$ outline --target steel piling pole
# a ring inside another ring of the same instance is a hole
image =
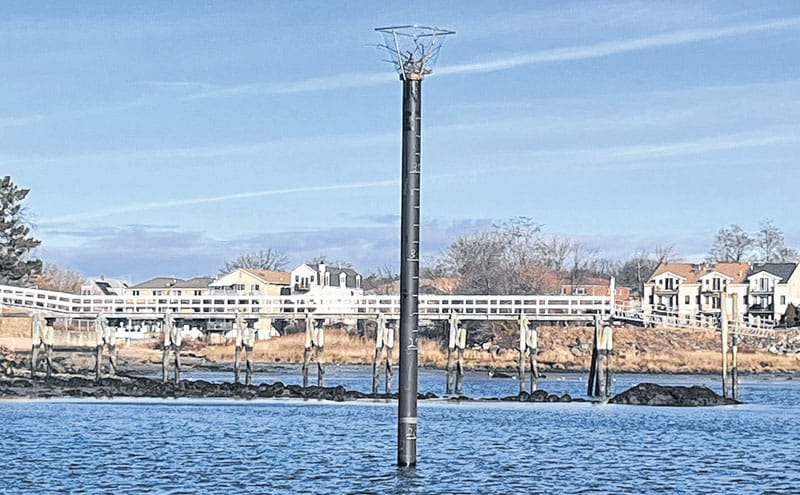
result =
[[[398,428],[398,465],[402,467],[416,465],[418,364],[418,347],[419,245],[420,198],[421,101],[422,75],[411,74],[403,78],[402,155],[401,255],[401,267],[400,332]]]

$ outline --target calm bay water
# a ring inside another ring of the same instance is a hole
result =
[[[0,488],[1,493],[563,493],[800,493],[800,382],[775,379],[744,378],[742,397],[749,404],[733,407],[684,409],[580,404],[450,403],[443,401],[421,401],[417,469],[395,468],[396,404],[383,402],[334,403],[275,400],[252,401],[116,400],[0,401],[0,437],[2,441]],[[466,376],[464,392],[474,397],[512,395],[519,389],[516,380],[492,380],[477,372]],[[362,367],[330,367],[325,384],[367,391],[370,386],[369,370]],[[719,391],[717,378],[650,375],[617,375],[616,391],[645,380],[665,384],[706,384]],[[540,386],[551,392],[582,397],[586,385],[580,375],[550,375]],[[420,374],[420,391],[443,392],[444,372],[423,370]],[[256,376],[257,381],[301,382],[297,368],[289,367]],[[197,373],[187,377],[230,381],[228,373]]]

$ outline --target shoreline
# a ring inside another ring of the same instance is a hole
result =
[[[346,389],[344,385],[328,386],[304,386],[276,381],[248,385],[230,382],[210,382],[202,379],[162,380],[125,374],[119,376],[94,379],[81,375],[62,375],[47,377],[0,377],[0,403],[7,401],[39,399],[126,399],[131,400],[148,399],[215,399],[224,400],[285,399],[343,402],[350,401],[397,401],[400,393],[370,393]],[[740,401],[720,396],[708,387],[700,385],[664,385],[648,382],[642,382],[606,399],[574,397],[569,393],[556,394],[540,389],[531,392],[521,391],[514,395],[491,397],[473,397],[461,394],[440,396],[433,392],[417,393],[417,401],[440,400],[455,404],[518,403],[576,403],[663,406],[694,407],[741,405]]]

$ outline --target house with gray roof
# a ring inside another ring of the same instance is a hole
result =
[[[291,271],[291,290],[293,294],[326,295],[337,295],[345,297],[363,295],[362,283],[362,276],[351,268],[345,267],[329,266],[322,262],[316,265],[303,264]]]
[[[85,284],[81,286],[81,295],[102,295],[111,296],[122,295],[128,286],[124,281],[113,279],[107,279],[103,276],[88,280]]]
[[[748,315],[768,319],[779,323],[789,304],[800,305],[800,271],[797,263],[753,263],[746,278],[748,285],[748,294],[746,302]]]

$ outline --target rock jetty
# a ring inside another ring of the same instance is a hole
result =
[[[634,386],[627,390],[611,398],[608,402],[614,404],[660,406],[669,406],[692,407],[731,405],[740,404],[740,402],[733,399],[722,397],[709,388],[701,386],[666,386],[650,383],[643,383]]]

